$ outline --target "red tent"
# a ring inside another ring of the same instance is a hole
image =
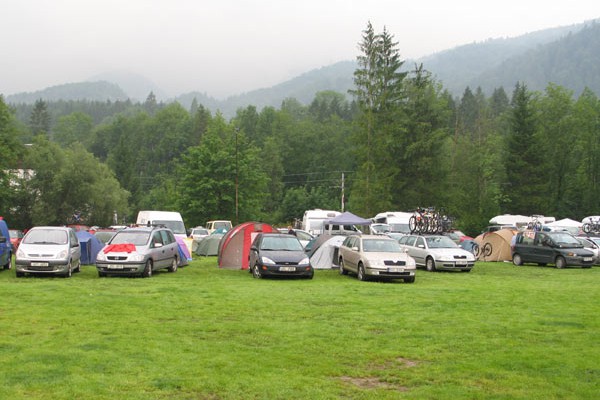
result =
[[[276,232],[276,229],[269,224],[257,222],[245,222],[235,227],[226,233],[221,240],[219,244],[218,259],[218,264],[220,268],[235,269],[249,269],[249,253],[252,242],[257,234],[263,232]]]

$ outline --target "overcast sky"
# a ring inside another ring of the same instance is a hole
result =
[[[340,61],[356,59],[358,42],[369,20],[377,33],[385,26],[398,43],[402,58],[415,58],[464,44],[482,41],[490,38],[511,37],[543,29],[579,23],[600,17],[600,0],[549,1],[545,0],[440,0],[418,1],[386,0],[108,0],[0,0],[0,93],[7,95],[24,91],[33,91],[58,84],[83,81],[95,75],[113,71],[126,71],[140,74],[151,80],[171,96],[194,91],[200,91],[219,98],[277,84],[305,72]]]

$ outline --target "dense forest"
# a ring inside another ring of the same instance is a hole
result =
[[[0,212],[12,227],[67,223],[72,214],[80,211],[87,224],[110,225],[116,212],[120,221],[131,222],[139,209],[179,210],[189,226],[200,225],[211,219],[258,220],[278,224],[292,222],[310,208],[340,209],[344,208],[366,218],[387,210],[411,210],[419,206],[444,207],[466,233],[477,234],[494,215],[505,213],[540,214],[574,218],[600,214],[600,101],[594,92],[586,88],[579,94],[550,82],[543,91],[532,91],[522,81],[509,88],[497,87],[487,96],[481,88],[466,87],[461,96],[454,96],[421,65],[407,67],[390,32],[375,32],[370,23],[363,33],[354,76],[354,87],[349,94],[330,91],[318,92],[308,106],[290,97],[278,107],[241,106],[230,120],[194,100],[188,109],[179,103],[159,103],[151,92],[142,104],[129,101],[38,101],[27,108],[9,106],[0,95],[0,186]]]

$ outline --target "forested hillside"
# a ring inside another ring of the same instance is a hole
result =
[[[278,107],[241,106],[230,120],[195,101],[190,107],[158,101],[151,93],[144,102],[35,102],[27,119],[20,121],[0,96],[0,144],[4,152],[0,162],[0,213],[15,226],[25,228],[35,224],[62,224],[75,211],[80,211],[89,224],[110,225],[115,211],[128,223],[140,208],[180,210],[189,226],[203,224],[209,219],[259,220],[276,224],[288,224],[309,208],[340,209],[344,187],[345,208],[366,218],[387,210],[409,210],[419,206],[445,207],[465,232],[476,235],[492,216],[503,213],[540,214],[574,218],[600,214],[600,99],[589,89],[578,95],[564,86],[549,83],[542,92],[532,91],[526,83],[496,89],[489,95],[478,89],[466,89],[456,98],[426,68],[408,69],[392,36],[387,30],[377,34],[368,24],[360,43],[351,102],[345,92],[319,91],[307,105],[290,97]],[[18,168],[35,171],[29,178],[10,173]],[[51,113],[60,107],[64,114]]]

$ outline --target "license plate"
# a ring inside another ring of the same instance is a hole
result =
[[[588,262],[594,261],[593,260],[593,258],[591,257],[586,257],[583,259],[583,261]]]
[[[402,268],[388,268],[388,272],[395,273],[400,272],[404,272],[404,269]]]
[[[465,261],[458,261],[457,260],[456,265],[467,265],[467,262]]]
[[[110,269],[123,269],[124,267],[123,265],[115,264],[111,264],[107,265],[107,268]]]
[[[36,267],[45,267],[49,265],[48,262],[31,262],[31,266]]]
[[[279,268],[279,271],[286,272],[292,272],[296,271],[296,267],[290,267],[284,266]]]

